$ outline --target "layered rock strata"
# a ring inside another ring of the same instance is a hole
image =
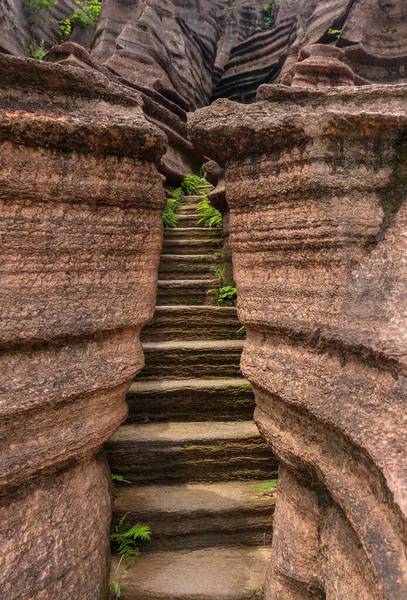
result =
[[[296,21],[296,4],[289,4],[291,10],[281,10],[274,27],[265,31],[258,29],[250,36],[232,47],[229,60],[226,65],[222,77],[214,89],[213,98],[225,97],[247,103],[255,100],[256,91],[260,84],[271,82],[279,75],[281,64],[281,57],[289,49]]]
[[[407,446],[405,422],[406,384],[406,267],[405,256],[407,207],[406,138],[407,85],[330,88],[326,90],[273,86],[260,87],[257,103],[246,107],[222,99],[190,116],[190,137],[197,147],[224,167],[226,197],[230,210],[230,235],[239,300],[239,320],[246,326],[247,336],[241,370],[253,385],[257,406],[255,416],[260,430],[282,462],[273,541],[273,553],[265,590],[267,600],[333,599],[398,600],[407,596],[406,521]]]
[[[280,82],[286,84],[285,77],[297,61],[302,48],[317,43],[336,45],[346,49],[346,63],[356,72],[358,84],[403,81],[407,79],[407,7],[403,0],[296,0],[292,2],[279,2],[274,26],[266,31],[258,30],[231,48],[230,58],[225,67],[224,72],[214,91],[214,98],[225,97],[245,102],[254,101],[257,88],[263,83]]]
[[[2,557],[0,563],[2,595],[10,599],[82,598],[100,600],[106,592],[111,507],[110,476],[104,457],[99,450],[128,414],[124,396],[132,379],[145,363],[139,337],[140,329],[153,316],[162,233],[161,213],[165,199],[156,165],[166,148],[163,134],[144,119],[138,95],[108,81],[102,74],[0,55],[0,197],[4,232],[1,301],[2,323],[0,327],[2,356],[0,505]]]

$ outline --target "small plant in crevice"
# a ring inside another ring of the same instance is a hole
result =
[[[337,40],[339,40],[341,36],[342,32],[342,29],[335,29],[329,28],[327,31],[327,35],[334,37]]]
[[[235,335],[246,335],[244,334],[246,333],[245,326],[241,326],[240,328],[235,331]]]
[[[127,572],[127,568],[129,568],[140,554],[137,541],[151,541],[151,531],[149,527],[141,524],[136,524],[127,530],[125,523],[128,513],[121,517],[121,518],[114,529],[111,531],[110,538],[113,553],[120,556],[119,562],[115,572],[115,577],[118,573],[118,581],[114,583],[114,590],[117,598],[121,598],[121,589],[120,582],[121,576]]]
[[[208,290],[207,294],[215,294],[216,298],[216,306],[237,306],[237,292],[236,287],[232,286],[225,286],[219,289],[214,289]]]
[[[29,47],[29,53],[31,57],[36,59],[38,60],[42,60],[47,51],[45,48],[45,42],[43,38],[38,46],[36,46],[31,44]]]
[[[264,30],[269,30],[274,26],[276,18],[276,7],[278,4],[289,3],[294,0],[269,0],[269,2],[264,5],[262,11],[262,17],[259,24],[259,27]]]
[[[113,484],[113,490],[115,498],[119,498],[121,495],[120,489],[118,485],[116,484],[121,483],[131,484],[132,482],[128,480],[126,480],[123,476],[116,474],[111,473],[111,476]]]
[[[272,0],[272,1],[264,5],[262,11],[262,18],[259,24],[259,27],[264,30],[270,29],[274,26],[275,20],[275,2]]]
[[[207,227],[221,228],[223,223],[222,214],[219,210],[210,205],[209,201],[206,195],[204,195],[203,199],[198,203],[197,208],[197,212],[203,216],[198,220],[198,224],[203,224]]]

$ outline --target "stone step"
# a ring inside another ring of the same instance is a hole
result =
[[[260,436],[254,422],[246,421],[236,422],[183,422],[157,423],[141,425],[124,425],[110,438],[105,447],[112,473],[122,474],[134,484],[145,485],[183,484],[197,482],[216,482],[238,480],[269,480],[276,476],[277,462],[272,453]]]
[[[212,339],[216,340],[229,339],[234,340],[244,338],[244,333],[239,331],[242,326],[238,320],[236,308],[232,307],[206,306],[188,306],[179,305],[175,306],[157,306],[153,320],[143,329],[141,337],[143,342],[159,341]]]
[[[190,377],[196,378],[207,377],[241,377],[240,361],[243,345],[243,340],[200,340],[184,341],[155,342],[144,343],[145,365],[139,376],[146,378],[150,377],[159,378],[184,379]]]
[[[196,203],[191,203],[179,206],[177,209],[177,214],[180,215],[195,213],[197,212],[197,206],[198,202]]]
[[[121,600],[258,600],[263,595],[261,591],[265,578],[266,569],[270,559],[270,547],[254,548],[211,548],[192,551],[174,552],[160,552],[142,555],[128,571],[128,573],[121,576]],[[117,581],[118,575],[115,571],[119,561],[117,557],[112,557],[112,582]]]
[[[249,382],[242,378],[208,379],[157,379],[144,380],[137,377],[131,386],[127,395],[127,402],[129,406],[129,415],[126,423],[178,421],[187,421],[192,418],[196,421],[252,420],[255,403],[254,396]]]
[[[121,496],[115,500],[114,515],[114,523],[128,513],[125,523],[130,527],[135,523],[144,523],[154,531],[151,543],[140,544],[141,551],[179,550],[194,549],[216,546],[228,546],[239,545],[262,546],[271,544],[273,516],[276,490],[271,490],[269,495],[259,490],[259,485],[265,481],[192,484],[177,486],[148,486],[120,488]]]
[[[188,227],[200,228],[205,229],[205,227],[203,223],[202,224],[198,224],[198,220],[202,219],[202,215],[198,213],[192,213],[188,214],[180,214],[178,217],[178,226],[183,228]]]
[[[200,195],[194,196],[185,196],[184,199],[187,205],[191,205],[195,206],[202,200],[204,196],[201,193]]]
[[[166,228],[164,231],[164,243],[170,240],[174,239],[197,239],[195,238],[204,239],[213,239],[220,242],[222,241],[222,230],[219,228],[186,227],[178,227],[176,228]]]
[[[202,279],[207,279],[214,276],[215,270],[219,262],[219,257],[213,254],[193,255],[188,256],[170,255],[161,254],[159,270],[159,280],[187,279],[191,280]]]
[[[192,306],[201,305],[214,305],[216,301],[215,296],[211,294],[207,294],[208,290],[218,288],[221,284],[220,279],[216,278],[210,278],[199,280],[158,280],[158,287],[157,306],[168,305],[188,305]]]
[[[220,251],[221,247],[221,239],[217,240],[212,238],[200,237],[202,238],[184,239],[164,239],[164,242],[162,252],[166,255],[175,255],[184,256],[206,254],[213,254]]]

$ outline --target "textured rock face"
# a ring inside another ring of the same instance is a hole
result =
[[[266,600],[333,599],[398,600],[407,596],[406,524],[407,520],[407,446],[405,420],[406,384],[406,230],[407,218],[406,127],[407,85],[334,88],[324,90],[265,85],[259,91],[259,102],[248,107],[221,100],[191,116],[190,135],[197,147],[224,166],[226,197],[230,210],[230,236],[239,301],[239,320],[246,326],[247,338],[241,368],[256,390],[256,423],[282,462],[273,545],[273,555],[266,586]]]
[[[186,111],[207,104],[212,94],[212,73],[221,26],[219,18],[224,3],[220,0],[201,0],[197,2],[177,0],[139,0],[132,4],[118,4],[111,0],[106,0],[103,7],[91,55],[107,67],[127,84],[134,86],[144,95],[146,115],[164,129],[169,139],[170,146],[161,170],[169,179],[180,179],[198,165],[199,160],[187,140],[186,121]]]
[[[78,7],[74,0],[59,0],[54,7],[40,9],[41,3],[32,2],[39,12],[29,11],[25,8],[25,0],[0,0],[0,52],[20,56],[30,54],[30,47],[38,46],[42,39],[47,46],[57,43],[60,38],[59,31],[59,21],[67,18]],[[78,28],[74,35],[81,43],[84,38],[85,28]]]
[[[109,473],[99,449],[126,417],[125,391],[144,363],[139,337],[140,328],[153,316],[161,239],[161,212],[165,200],[156,166],[165,149],[163,134],[144,119],[138,95],[112,83],[100,74],[0,55],[0,195],[3,227],[1,311],[2,389],[0,403],[1,419],[0,506],[2,516],[0,572],[4,597],[15,599],[82,598],[100,600],[105,591],[111,505]]]
[[[348,61],[360,76],[372,81],[381,81],[388,82],[407,79],[407,4],[401,0],[358,0],[354,4],[344,25],[340,43],[344,46],[350,45],[346,52]]]
[[[214,93],[215,98],[226,97],[247,102],[253,101],[259,84],[277,81],[286,84],[285,76],[297,61],[301,49],[314,43],[335,44],[346,49],[346,61],[356,74],[358,83],[391,82],[407,79],[407,6],[403,0],[296,0],[292,2],[280,4],[274,27],[266,31],[257,31],[242,42],[232,48],[230,59]],[[339,41],[327,32],[333,29],[341,32]]]

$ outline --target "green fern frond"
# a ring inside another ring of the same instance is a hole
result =
[[[151,541],[151,529],[147,526],[139,524],[136,524],[127,531],[122,534],[125,538],[131,538],[134,540],[138,539],[146,541]]]
[[[198,224],[203,224],[207,227],[212,227],[221,228],[223,223],[222,218],[221,212],[217,209],[210,205],[209,201],[206,195],[205,195],[202,200],[198,203],[197,208],[197,212],[203,216],[198,220]]]

